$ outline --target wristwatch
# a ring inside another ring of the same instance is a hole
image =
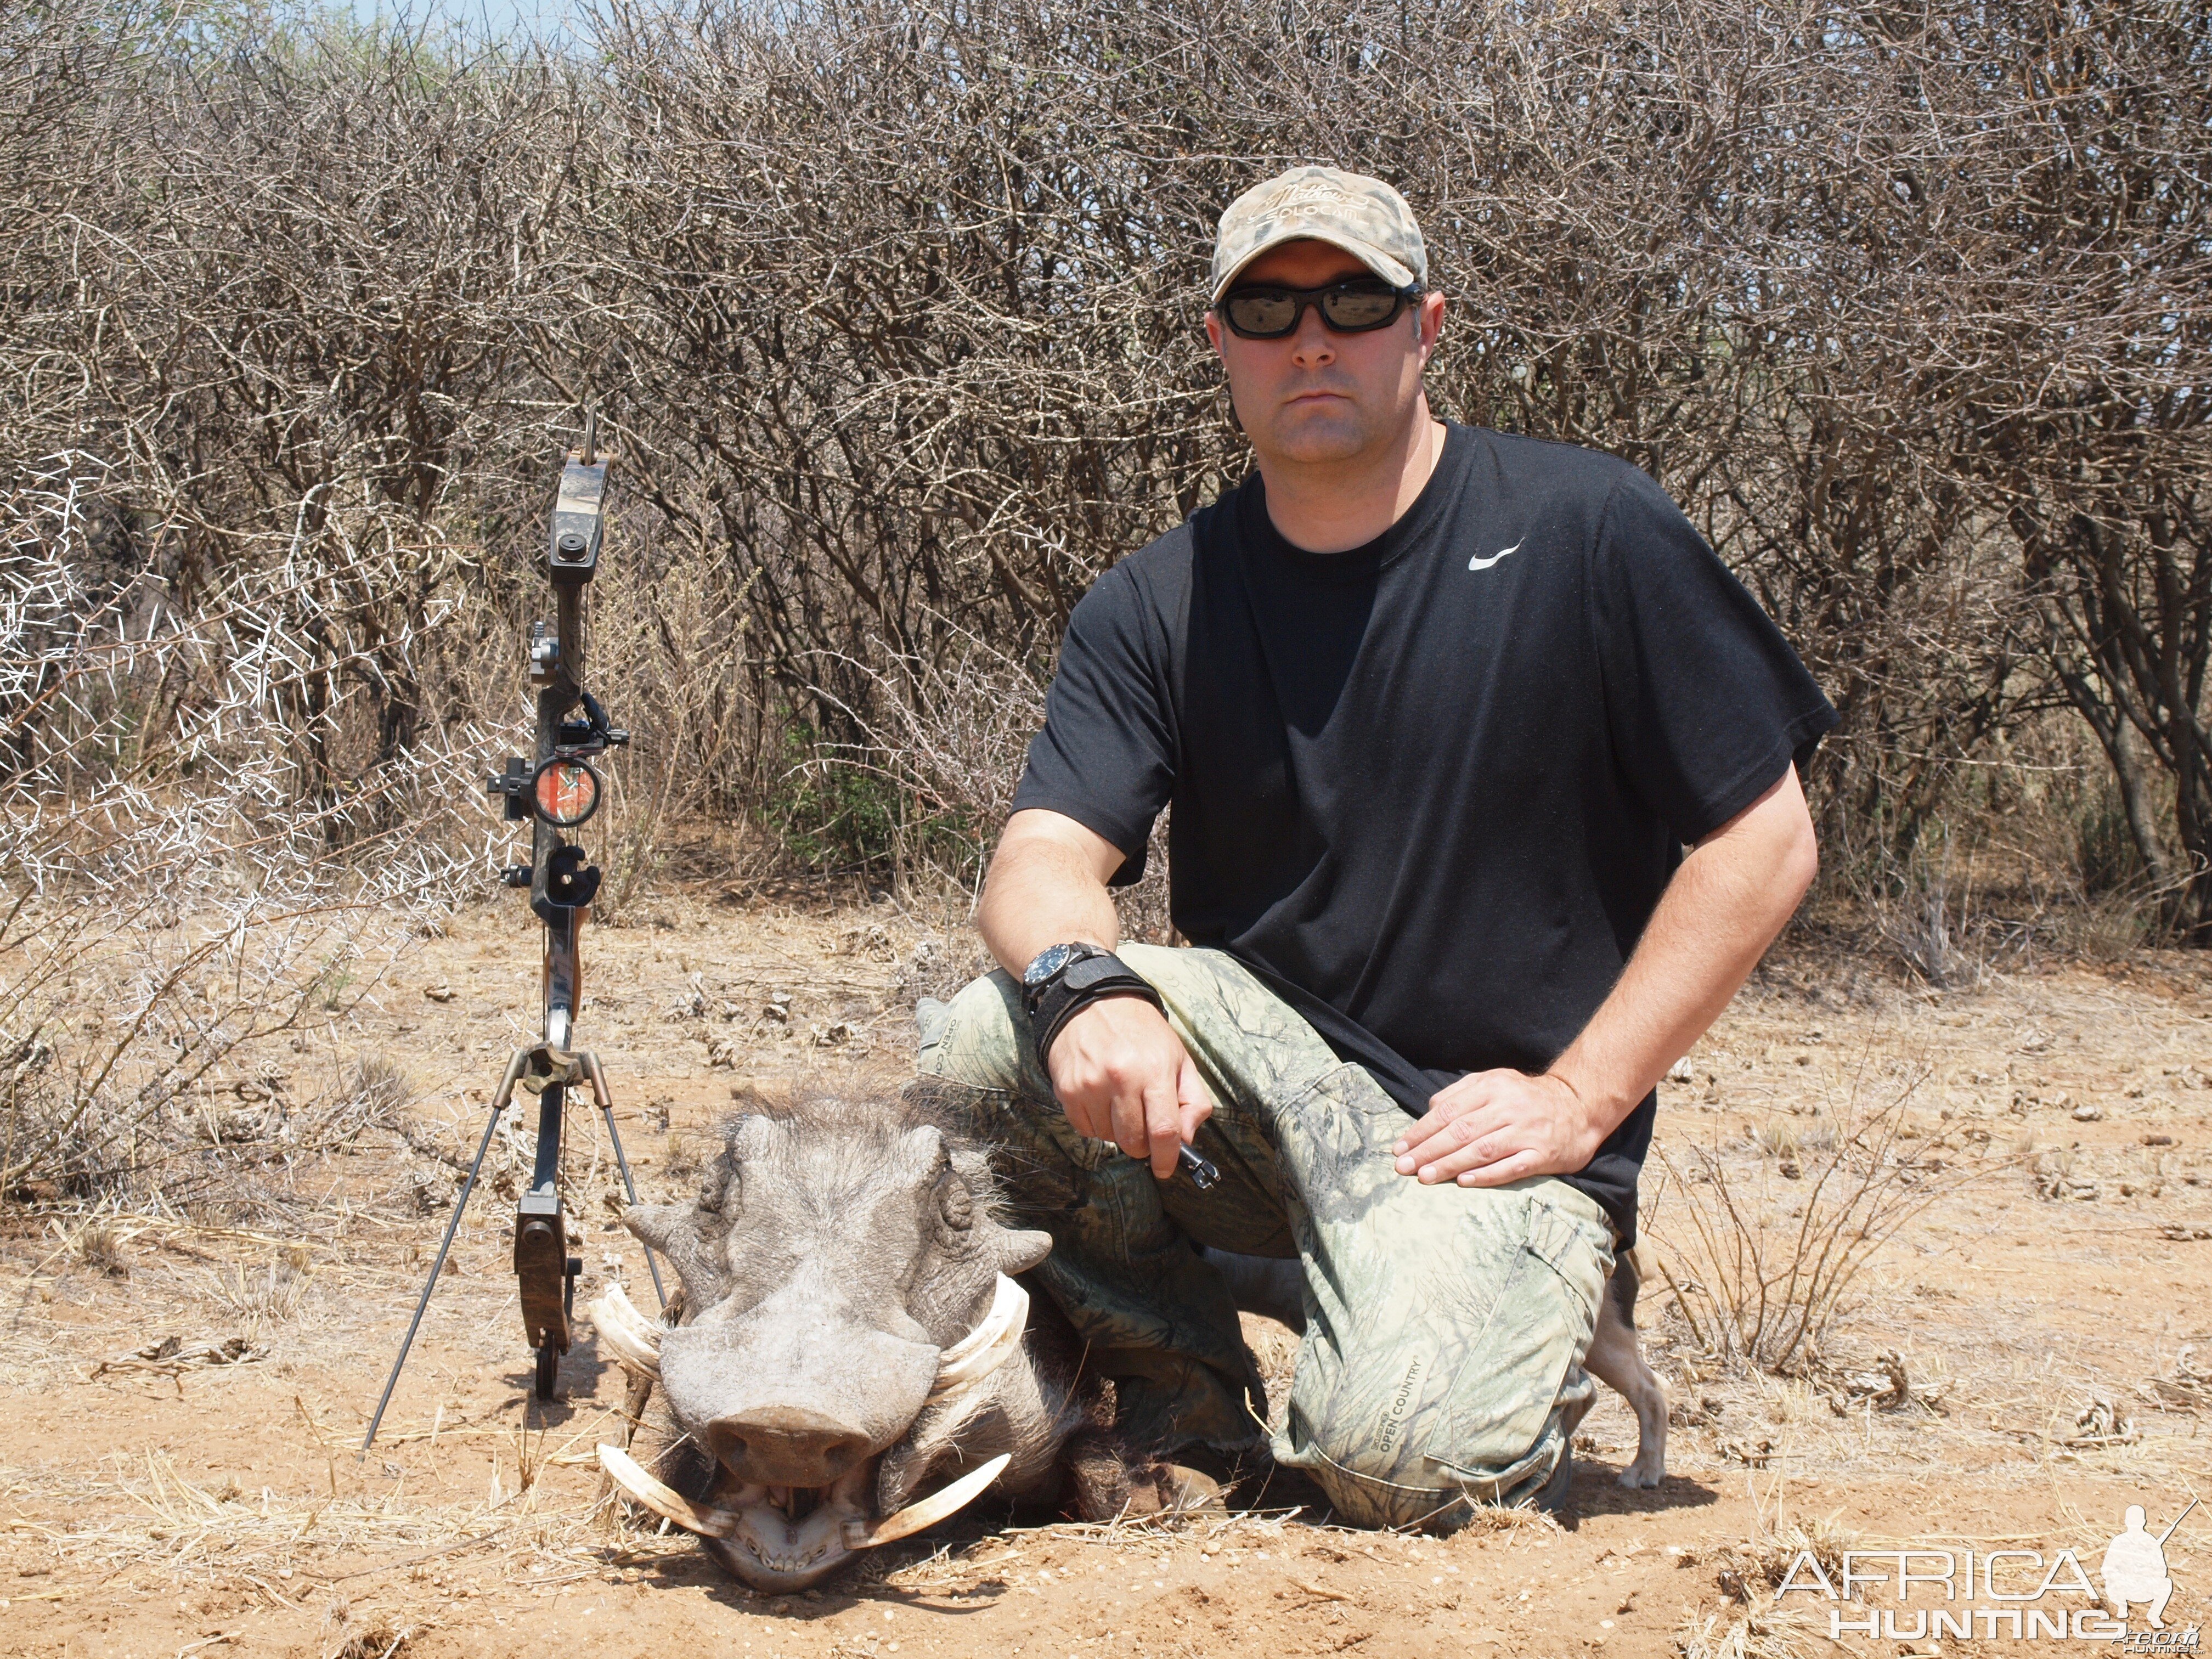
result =
[[[1148,1001],[1157,1009],[1164,1006],[1158,992],[1111,952],[1092,944],[1075,942],[1049,945],[1030,963],[1022,975],[1022,994],[1041,1061],[1048,1056],[1053,1042],[1071,1018],[1094,1002],[1115,996],[1135,996]]]

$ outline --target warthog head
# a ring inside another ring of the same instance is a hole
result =
[[[695,1204],[631,1209],[629,1229],[673,1262],[684,1288],[685,1323],[642,1334],[677,1427],[714,1461],[717,1479],[702,1507],[661,1487],[659,1508],[702,1534],[722,1561],[747,1583],[774,1592],[803,1588],[832,1570],[854,1549],[913,1530],[957,1506],[953,1492],[894,1514],[937,1462],[967,1462],[949,1431],[975,1412],[985,1374],[1018,1350],[1026,1297],[1007,1276],[1036,1266],[1050,1249],[1048,1234],[1009,1229],[996,1218],[984,1159],[893,1103],[874,1102],[808,1101],[782,1118],[753,1114],[735,1121]],[[957,1484],[965,1502],[1006,1467],[1004,1456]],[[617,1471],[635,1496],[641,1484]]]

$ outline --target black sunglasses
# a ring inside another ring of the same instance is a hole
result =
[[[1296,331],[1309,305],[1317,307],[1326,327],[1341,334],[1369,331],[1391,325],[1423,291],[1419,283],[1398,289],[1378,278],[1351,278],[1318,288],[1301,289],[1279,285],[1256,285],[1237,289],[1225,295],[1215,307],[1232,332],[1247,339],[1279,339]]]

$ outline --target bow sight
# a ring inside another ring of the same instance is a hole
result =
[[[556,621],[532,624],[527,666],[536,705],[535,758],[513,757],[485,783],[510,822],[532,823],[532,860],[500,871],[504,885],[530,890],[530,908],[544,927],[541,1040],[515,1053],[492,1101],[485,1129],[361,1449],[372,1445],[498,1124],[517,1087],[538,1100],[538,1135],[531,1183],[519,1200],[512,1254],[526,1337],[536,1353],[535,1394],[542,1401],[551,1400],[559,1357],[570,1347],[574,1286],[582,1260],[569,1254],[566,1215],[558,1189],[563,1111],[568,1089],[586,1082],[606,1127],[625,1190],[634,1205],[637,1196],[597,1057],[574,1048],[574,1022],[580,1003],[580,935],[602,876],[581,848],[562,836],[590,821],[600,804],[601,778],[591,760],[629,742],[629,732],[610,726],[599,703],[582,684],[586,655],[581,596],[596,571],[603,539],[607,461],[597,452],[595,416],[587,415],[582,447],[566,457],[552,513],[547,558],[556,604]],[[646,1256],[657,1295],[663,1287],[650,1250]]]

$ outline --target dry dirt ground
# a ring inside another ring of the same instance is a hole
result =
[[[560,1403],[534,1408],[507,1257],[513,1176],[528,1163],[526,1125],[494,1143],[495,1188],[475,1203],[374,1452],[355,1455],[453,1192],[493,1084],[534,1011],[534,939],[517,903],[472,912],[412,951],[353,1012],[239,1070],[295,1098],[345,1084],[365,1058],[396,1061],[412,1096],[389,1133],[300,1157],[285,1176],[306,1224],[262,1227],[177,1215],[17,1217],[0,1243],[8,1302],[0,1326],[0,1653],[77,1656],[298,1655],[354,1659],[520,1654],[811,1656],[1356,1655],[1831,1652],[1825,1601],[1797,1595],[1769,1610],[1756,1555],[1803,1528],[1837,1545],[2079,1551],[2090,1572],[2130,1503],[2161,1529],[2203,1486],[2212,1409],[2212,965],[2178,954],[2018,973],[1940,993],[1798,951],[1764,971],[1662,1093],[1662,1143],[1717,1148],[1743,1192],[1775,1193],[1784,1161],[1818,1159],[1820,1127],[1900,1096],[1910,1146],[1942,1195],[1878,1250],[1814,1364],[1792,1378],[1732,1372],[1700,1356],[1663,1283],[1646,1293],[1647,1342],[1676,1402],[1668,1480],[1656,1492],[1625,1492],[1613,1477],[1634,1449],[1634,1421],[1608,1393],[1588,1420],[1566,1522],[1501,1520],[1441,1540],[1346,1531],[1270,1503],[1157,1525],[1082,1526],[977,1510],[802,1597],[760,1599],[725,1577],[684,1535],[661,1536],[605,1503],[591,1448],[616,1436],[623,1379],[586,1335],[562,1366]],[[957,930],[884,902],[842,909],[700,901],[587,936],[591,1000],[580,1030],[604,1060],[647,1197],[682,1194],[714,1125],[745,1097],[860,1054],[903,1055],[916,986],[943,988],[973,956]],[[613,1223],[613,1186],[602,1141],[580,1114],[571,1139],[571,1201],[588,1216],[582,1302],[613,1272],[646,1300],[640,1253]],[[2202,1620],[2212,1581],[2212,1511],[2197,1510],[2167,1542],[2175,1627]],[[2034,1649],[2035,1643],[1844,1638],[1844,1650],[1887,1655]],[[1255,1321],[1254,1344],[1279,1377],[1291,1339]],[[1884,1392],[1887,1352],[1911,1393]]]

